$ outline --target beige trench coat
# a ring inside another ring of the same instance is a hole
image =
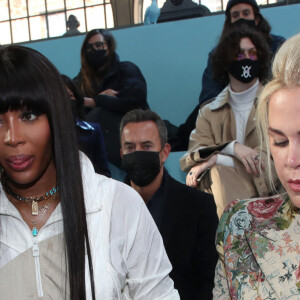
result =
[[[236,139],[236,126],[234,114],[229,102],[229,92],[227,86],[214,100],[200,108],[198,117],[196,123],[196,128],[191,132],[188,151],[180,160],[181,169],[186,172],[196,165],[207,160],[213,155],[219,153],[221,154],[221,150],[228,144]],[[209,192],[213,192],[217,206],[219,217],[224,209],[232,200],[259,196],[269,196],[270,188],[267,182],[266,176],[263,172],[260,177],[249,175],[246,171],[244,166],[237,158],[233,157],[235,168],[220,165],[216,165],[202,177],[198,188]],[[259,154],[259,144],[256,129],[255,119],[256,107],[256,98],[247,122],[245,136],[245,145],[256,150]],[[261,84],[258,89],[257,98],[263,88]],[[216,185],[220,196],[216,195]],[[219,197],[223,199],[216,199]]]

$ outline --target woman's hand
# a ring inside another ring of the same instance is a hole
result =
[[[106,90],[102,91],[104,92],[99,93],[99,95],[105,95],[112,96],[116,97],[119,93],[119,92],[112,89],[108,89]]]
[[[93,98],[84,97],[84,106],[86,107],[90,107],[92,108],[96,106],[95,102]]]
[[[206,161],[202,163],[197,165],[190,169],[189,173],[187,174],[186,181],[186,185],[193,187],[196,187],[197,185],[197,179],[201,173],[202,173],[207,169],[215,165],[217,160],[217,155],[214,155],[211,157]]]
[[[235,143],[234,148],[234,152],[236,157],[244,164],[246,171],[250,174],[258,176],[260,172],[259,169],[259,162],[260,164],[259,158],[259,154],[254,150],[249,147],[246,146],[238,143]],[[262,169],[264,169],[264,163],[262,163]]]

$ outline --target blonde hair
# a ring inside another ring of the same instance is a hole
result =
[[[300,33],[287,40],[282,46],[281,46],[276,55],[273,62],[272,69],[273,78],[265,87],[259,98],[256,114],[257,124],[257,129],[261,147],[260,149],[261,153],[266,151],[267,157],[267,172],[269,183],[274,193],[277,192],[275,186],[271,169],[271,160],[269,140],[268,129],[268,106],[271,96],[276,92],[280,90],[285,89],[300,87]]]

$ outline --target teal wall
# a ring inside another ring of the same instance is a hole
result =
[[[206,65],[208,52],[216,44],[224,22],[224,14],[212,16],[145,26],[141,25],[123,29],[114,30],[114,35],[118,44],[117,52],[122,60],[129,60],[137,64],[141,69],[147,81],[148,87],[148,101],[151,108],[156,111],[165,119],[169,119],[173,123],[179,126],[185,120],[197,103],[201,88],[201,81],[202,73]],[[49,58],[61,72],[73,78],[78,72],[80,67],[80,49],[84,36],[68,37],[26,44],[39,51]],[[271,24],[273,33],[288,37],[300,32],[300,4],[262,9],[262,13]]]
[[[148,101],[151,108],[159,113],[164,119],[168,119],[177,126],[182,123],[197,104],[201,88],[201,81],[202,73],[206,65],[208,53],[216,44],[224,22],[224,14],[213,16],[145,26],[137,26],[113,31],[118,44],[117,50],[122,60],[129,60],[136,63],[141,69],[147,81],[148,87]],[[26,45],[39,51],[49,58],[61,72],[72,77],[76,76],[80,68],[80,49],[84,36],[77,36],[32,43]],[[262,9],[262,13],[270,23],[274,33],[288,38],[300,31],[300,4]],[[179,168],[179,158],[185,153],[181,152],[171,153],[166,163],[166,167],[172,176],[181,182],[185,182],[185,175]],[[123,172],[112,166],[113,178],[123,180]]]

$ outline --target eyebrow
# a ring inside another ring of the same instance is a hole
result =
[[[240,13],[238,14],[248,12],[250,11],[250,8],[247,8],[240,11],[241,10],[235,10],[230,13],[233,14]]]
[[[152,144],[154,143],[150,140],[145,141],[141,142],[141,144]]]
[[[151,141],[149,140],[145,141],[144,141],[138,144],[144,145],[145,144],[153,144],[151,145],[155,144]],[[126,141],[124,144],[125,145],[135,145],[138,143],[131,142]]]
[[[277,129],[275,129],[271,127],[269,127],[268,130],[269,132],[277,134],[282,136],[286,136],[283,132]],[[300,135],[300,129],[297,133],[297,135]]]
[[[270,127],[268,129],[269,132],[284,136],[286,135],[281,131],[277,129]]]

